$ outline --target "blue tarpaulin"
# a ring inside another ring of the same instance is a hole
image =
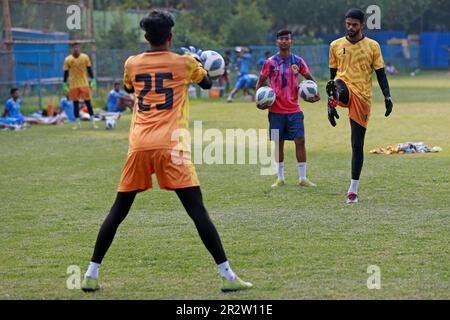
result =
[[[15,78],[17,82],[34,80],[39,78],[42,79],[58,77],[62,77],[64,57],[69,53],[69,43],[34,44],[20,43],[14,45],[14,60]],[[68,41],[70,36],[66,33],[46,33],[41,31],[17,28],[12,28],[12,35],[14,40],[34,40],[41,41],[45,40],[54,41]]]

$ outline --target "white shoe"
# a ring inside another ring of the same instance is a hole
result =
[[[271,187],[274,188],[284,186],[285,184],[284,180],[277,179],[274,184],[273,183]]]
[[[299,186],[306,187],[316,187],[317,185],[309,180],[309,179],[306,178],[302,180],[299,180]]]

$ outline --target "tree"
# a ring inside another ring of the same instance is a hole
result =
[[[178,48],[182,46],[190,46],[190,45],[204,49],[208,48],[212,48],[216,47],[220,45],[207,29],[199,26],[198,22],[192,15],[190,11],[185,11],[176,16],[175,22],[175,26],[173,32],[174,37],[172,42],[174,48]]]
[[[174,33],[174,39],[173,43],[175,47],[180,46],[194,45],[203,48],[212,48],[223,45],[223,37],[220,36],[220,30],[223,25],[228,23],[232,15],[232,10],[237,0],[184,0],[178,5],[178,9],[181,9],[180,13],[176,15]]]
[[[138,28],[132,28],[126,32],[124,25],[130,24],[128,17],[124,14],[121,11],[118,16],[114,20],[111,25],[109,30],[105,30],[99,33],[96,38],[97,43],[100,48],[120,49],[139,49],[139,44],[140,36]]]
[[[264,16],[262,11],[256,1],[239,1],[236,8],[236,13],[231,18],[227,24],[223,24],[221,30],[220,34],[223,38],[222,43],[232,46],[245,44],[258,45],[266,44],[268,40],[269,30],[271,26],[271,19]]]

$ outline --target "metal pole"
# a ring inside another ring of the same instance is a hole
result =
[[[112,60],[113,76],[113,80],[114,82],[117,78],[117,74],[116,70],[117,72],[116,57],[116,49],[112,49]]]
[[[41,80],[41,65],[40,54],[38,51],[37,55],[38,59],[38,93],[39,103],[38,101],[39,106],[39,110],[42,110],[42,105]]]
[[[94,7],[93,0],[88,0],[88,9],[87,24],[87,28],[88,38],[93,40],[92,45],[92,69],[95,77],[96,75],[97,77],[97,50],[94,33]],[[96,93],[96,98],[98,98],[99,94],[99,86],[97,86]]]
[[[15,80],[13,65],[14,64],[13,53],[13,42],[11,26],[11,21],[9,4],[9,0],[3,0],[2,4],[3,12],[3,22],[4,42],[7,58],[6,75],[5,80],[10,82],[14,82]]]

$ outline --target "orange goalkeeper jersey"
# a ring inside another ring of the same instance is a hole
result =
[[[124,66],[124,84],[129,89],[134,88],[136,97],[133,112],[133,116],[129,136],[129,152],[159,149],[185,149],[186,145],[182,146],[186,141],[183,131],[188,128],[189,105],[188,98],[188,84],[201,82],[208,72],[192,57],[181,55],[167,51],[148,51],[138,55],[129,57]]]

